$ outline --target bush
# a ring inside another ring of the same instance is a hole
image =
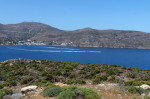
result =
[[[7,86],[16,86],[17,84],[18,83],[14,80],[10,81],[10,80],[6,82]]]
[[[74,82],[77,84],[86,84],[86,82],[84,80],[78,79]]]
[[[102,75],[101,78],[101,80],[106,81],[109,75],[105,74],[107,75]]]
[[[13,93],[13,91],[8,89],[0,89],[0,99],[2,99],[4,95],[9,95]]]
[[[99,76],[94,79],[92,81],[93,84],[100,84],[101,82],[102,81],[100,76]]]
[[[54,97],[58,95],[61,91],[61,88],[59,87],[54,87],[47,89],[43,92],[43,96],[46,97]]]
[[[134,86],[130,86],[126,89],[131,93],[137,93],[141,94],[145,92],[145,90],[141,88],[137,88]]]
[[[3,89],[6,95],[10,95],[14,93],[13,92],[11,89]]]
[[[84,96],[85,99],[99,99],[100,97],[97,93],[97,92],[92,90],[92,89],[85,88],[81,88],[79,89],[83,92]]]
[[[100,81],[106,81],[108,76],[106,73],[106,75],[98,76],[92,81],[93,83],[94,84],[98,84],[102,82]]]
[[[107,80],[112,83],[116,83],[116,79],[115,75],[113,75]]]
[[[74,99],[72,98],[76,96],[76,95],[73,91],[67,90],[62,92],[55,98],[58,99]]]
[[[46,87],[52,84],[51,82],[45,80],[41,80],[41,82],[38,82],[37,86],[38,85],[39,86]]]
[[[0,84],[0,89],[1,89],[5,86],[3,84]]]
[[[105,71],[107,72],[106,73],[109,75],[115,75],[115,73],[113,69],[109,69]]]
[[[76,77],[75,74],[72,74],[67,77],[71,79]]]
[[[66,84],[72,84],[73,82],[69,79],[67,79],[66,82]]]
[[[131,93],[136,93],[136,87],[132,86],[130,86],[130,88],[129,86],[127,90]]]
[[[20,82],[20,84],[27,84],[28,83],[28,79],[22,79]]]
[[[48,85],[45,89],[44,87],[44,91],[53,87],[58,87],[56,85],[52,84]]]
[[[3,90],[0,90],[0,99],[2,99],[5,94]]]
[[[98,94],[94,91],[92,89],[84,88],[80,88],[73,86],[65,86],[63,87],[62,88],[62,92],[55,98],[58,99],[99,99],[100,98]]]

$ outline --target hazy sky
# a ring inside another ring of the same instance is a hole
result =
[[[136,30],[148,32],[150,33],[150,0],[0,0],[0,23],[4,24],[21,23],[19,22],[30,21],[39,22],[51,25],[52,26],[60,29],[69,30],[73,30],[86,27],[89,27],[97,29],[111,29],[132,30]]]

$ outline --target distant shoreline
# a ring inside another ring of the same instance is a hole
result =
[[[68,46],[54,45],[11,45],[14,46],[49,46],[62,47],[73,47],[86,48],[105,48],[118,49],[139,49],[150,50],[150,48],[135,48],[121,47],[95,47],[97,46],[90,47],[86,46],[88,47],[84,46],[80,47],[82,46]],[[0,44],[1,47],[3,45],[1,44]],[[5,43],[4,46],[6,46]],[[10,46],[9,44],[8,46]]]

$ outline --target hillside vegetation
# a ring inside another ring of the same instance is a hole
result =
[[[14,86],[19,86],[36,85],[41,87],[45,87],[53,83],[60,82],[60,83],[64,83],[68,85],[88,85],[88,82],[91,82],[93,86],[94,85],[105,83],[116,83],[120,86],[121,90],[129,92],[134,94],[135,93],[141,94],[145,92],[146,91],[142,89],[134,86],[139,86],[145,84],[150,85],[150,70],[144,70],[137,68],[126,67],[122,67],[118,65],[97,64],[91,64],[68,62],[55,61],[41,60],[32,60],[18,59],[16,60],[12,60],[4,61],[0,63],[0,89],[6,88],[11,88]]]
[[[56,61],[52,61],[40,60],[42,61],[34,60],[27,60],[19,59],[17,60],[11,60],[5,61],[0,63],[0,81],[3,81],[3,84],[0,86],[14,86],[18,84],[36,84],[41,85],[45,84],[49,82],[53,83],[56,82],[60,82],[70,84],[86,84],[86,80],[91,80],[94,84],[98,84],[106,81],[108,82],[112,82],[127,85],[133,85],[137,86],[142,84],[146,84],[150,85],[150,70],[144,70],[137,68],[126,67],[122,67],[117,65],[113,65],[101,64],[102,65],[96,64],[86,64],[80,63],[66,62]]]

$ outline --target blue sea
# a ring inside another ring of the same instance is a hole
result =
[[[88,47],[84,48],[80,47],[69,47],[51,46],[34,46],[16,45],[0,45],[0,61],[2,61],[10,59],[19,59],[17,58],[25,59],[29,59],[46,60],[50,60],[65,61],[74,62],[89,63],[106,64],[110,64],[108,65],[114,64],[128,67],[130,66],[136,68],[146,69],[150,69],[150,50],[148,49],[134,49],[108,48],[94,48]]]

